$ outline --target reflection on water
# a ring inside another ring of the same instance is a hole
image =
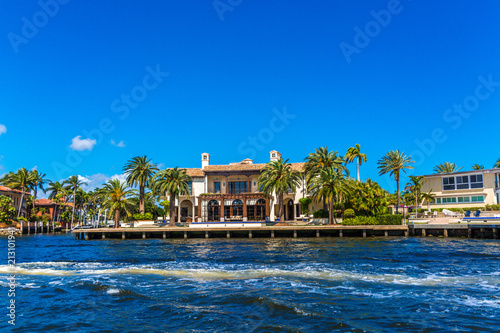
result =
[[[498,264],[500,246],[498,241],[491,240],[400,238],[344,239],[254,239],[118,240],[81,241],[65,235],[20,236],[16,241],[18,291],[16,301],[19,316],[16,327],[17,332],[57,331],[66,332],[124,331],[129,332],[157,331],[244,332],[322,332],[326,331],[373,332],[424,332],[428,331],[497,332],[500,326],[500,271]],[[5,262],[0,264],[0,284],[6,287],[6,277],[11,272]],[[6,244],[6,240],[1,238],[0,245]]]

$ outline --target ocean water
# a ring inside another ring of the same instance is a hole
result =
[[[231,239],[145,240],[77,240],[69,235],[34,235],[18,237],[16,241],[16,326],[7,323],[8,288],[7,239],[1,238],[0,282],[2,287],[0,327],[3,332],[286,332],[500,332],[500,242],[496,240],[384,237],[375,238]]]

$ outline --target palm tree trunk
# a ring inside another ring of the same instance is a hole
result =
[[[144,214],[145,210],[145,201],[144,186],[140,186],[140,214]]]
[[[18,211],[17,218],[19,218],[21,211],[22,204],[24,199],[24,188],[20,189],[22,190],[21,201],[20,199],[19,207]]]
[[[119,228],[119,222],[120,212],[118,208],[116,209],[115,210],[115,214],[114,218],[115,222],[115,226],[113,227],[118,228]]]
[[[333,225],[334,223],[334,217],[333,204],[333,200],[330,200],[328,205],[329,207],[329,225]]]
[[[279,217],[280,221],[284,221],[284,209],[283,204],[284,198],[283,200],[284,195],[283,192],[280,192],[278,201],[279,205]]]
[[[397,189],[397,199],[396,214],[398,214],[399,210],[400,201],[400,197],[399,180],[399,176],[396,175]]]
[[[169,201],[170,199],[169,207],[170,205],[170,217],[169,226],[174,226],[176,218],[175,217],[175,196],[174,194],[170,194]]]
[[[35,211],[35,204],[37,196],[37,186],[34,187],[34,191],[33,206],[33,211]]]
[[[359,160],[359,156],[357,159],[357,166],[356,164],[357,168],[357,181],[360,181],[360,176],[359,167],[360,169]]]
[[[76,199],[76,189],[73,194],[73,204],[72,213],[71,224],[71,228],[73,228],[74,218],[75,211]]]

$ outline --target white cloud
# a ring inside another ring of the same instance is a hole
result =
[[[72,139],[72,144],[71,142],[70,148],[76,151],[79,151],[92,150],[95,145],[96,145],[96,141],[95,139],[93,140],[89,138],[85,139],[81,139],[81,136],[76,136],[76,137]]]
[[[122,140],[117,143],[112,139],[111,142],[111,144],[117,147],[123,148],[126,147],[126,146],[123,140]]]
[[[117,179],[121,182],[125,182],[127,177],[125,174],[116,174],[112,176],[111,175],[110,179]]]
[[[1,124],[0,125],[0,135],[6,133],[7,131],[7,129],[5,125]]]
[[[78,175],[79,180],[81,180],[88,184],[82,187],[85,191],[89,191],[93,190],[97,187],[102,187],[102,185],[113,179],[119,179],[123,183],[126,179],[126,175],[121,174],[117,174],[110,176],[100,173],[96,173],[98,174],[89,175],[81,176],[83,175]]]

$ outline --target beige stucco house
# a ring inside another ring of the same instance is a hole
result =
[[[266,196],[262,193],[258,185],[258,178],[266,163],[255,163],[250,159],[246,159],[240,162],[221,165],[211,165],[209,153],[203,153],[201,157],[201,168],[189,168],[185,169],[188,175],[193,179],[189,185],[191,193],[189,196],[180,196],[175,203],[177,221],[204,222],[237,221],[274,221],[278,213],[277,195]],[[299,200],[307,195],[305,180],[303,175],[301,185],[293,192],[285,193],[283,205],[284,205],[285,220],[293,220],[301,216],[301,212]],[[323,208],[323,204],[313,201],[308,208],[310,213]],[[273,149],[270,153],[270,161],[278,160],[282,155]],[[294,169],[303,172],[304,162],[300,163],[291,163]]]
[[[455,208],[476,207],[481,208],[487,205],[498,204],[500,201],[500,188],[499,184],[500,178],[500,169],[490,169],[486,170],[477,170],[451,173],[439,174],[425,175],[422,188],[422,192],[432,192],[435,197],[435,202],[429,206],[432,208]]]

